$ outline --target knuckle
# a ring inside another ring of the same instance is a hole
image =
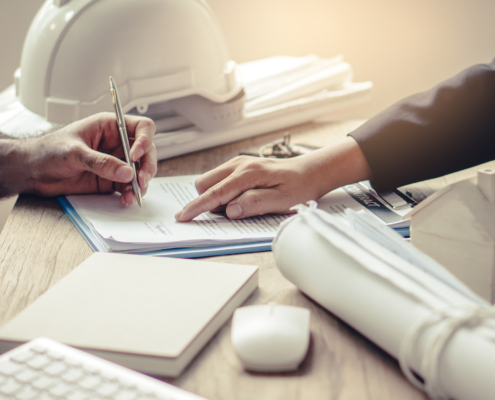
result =
[[[242,168],[244,172],[250,172],[255,173],[264,172],[265,168],[264,167],[258,160],[246,160],[243,164]]]
[[[249,157],[244,155],[238,155],[234,157],[229,161],[232,163],[237,164],[241,164],[245,162]]]
[[[106,112],[102,112],[95,114],[87,118],[88,121],[93,122],[99,125],[101,130],[102,129],[110,123],[114,123],[116,119],[115,115],[114,113]]]
[[[154,121],[151,119],[146,117],[142,117],[142,122],[143,126],[150,129],[154,132],[156,129],[156,127]]]
[[[265,200],[263,195],[258,191],[249,191],[244,194],[243,199],[244,204],[245,202],[245,207],[255,213],[260,213],[264,208]]]
[[[104,173],[107,172],[111,172],[113,168],[113,165],[108,158],[102,154],[98,154],[95,158],[95,164],[99,166],[100,171]]]
[[[218,200],[219,203],[221,203],[223,197],[225,192],[223,186],[221,185],[219,186],[213,187],[209,189],[205,192],[205,195],[213,199]]]
[[[205,189],[203,183],[203,181],[201,177],[198,177],[195,181],[195,186],[198,193],[200,194],[204,193]]]
[[[225,191],[222,185],[219,186],[210,188],[204,192],[201,196],[204,199],[211,205],[211,209],[225,204],[227,199],[224,199]]]

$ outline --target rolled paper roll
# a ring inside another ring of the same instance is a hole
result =
[[[272,246],[277,266],[283,275],[309,297],[356,329],[395,358],[401,357],[401,366],[410,380],[428,392],[431,398],[450,398],[458,400],[486,400],[494,398],[495,382],[492,375],[495,370],[495,314],[490,307],[481,305],[444,282],[413,265],[325,212],[317,209],[314,204],[309,207],[299,206],[299,214],[283,222]],[[413,370],[424,382],[414,379]]]

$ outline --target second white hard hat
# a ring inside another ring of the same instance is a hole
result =
[[[16,92],[24,106],[54,123],[68,123],[101,111],[113,111],[108,86],[108,76],[112,75],[117,83],[125,112],[132,111],[146,115],[150,105],[154,105],[154,115],[160,114],[160,106],[164,114],[173,110],[203,129],[208,130],[228,125],[242,118],[244,100],[241,78],[235,62],[229,57],[225,39],[215,16],[204,0],[47,0],[33,20],[24,45],[20,67],[15,74]]]

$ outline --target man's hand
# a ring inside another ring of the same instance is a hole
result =
[[[9,140],[12,149],[7,154],[11,173],[15,179],[13,193],[29,193],[45,196],[54,196],[64,194],[109,193],[116,191],[121,192],[120,201],[123,206],[131,205],[135,200],[130,183],[133,177],[132,168],[122,160],[124,156],[122,144],[114,113],[101,113],[73,123],[59,130],[34,139],[24,140]],[[156,149],[152,141],[155,130],[154,124],[150,119],[132,116],[125,116],[131,148],[130,157],[132,161],[139,162],[138,181],[144,196],[150,179],[156,174],[157,166]]]
[[[269,213],[289,213],[292,206],[312,200],[316,200],[330,191],[343,185],[371,178],[371,172],[366,160],[357,143],[349,137],[333,145],[302,156],[289,159],[263,159],[246,156],[237,157],[198,178],[195,184],[200,196],[184,207],[175,217],[177,221],[184,222],[189,221],[200,214],[207,211],[219,212],[225,209],[227,216],[232,219],[237,219]]]

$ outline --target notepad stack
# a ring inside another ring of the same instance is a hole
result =
[[[38,337],[47,337],[81,349],[132,369],[158,376],[177,376],[230,317],[234,310],[245,301],[258,286],[258,268],[254,266],[129,255],[96,253],[36,300],[16,317],[0,329],[0,352],[4,352],[20,344]]]

